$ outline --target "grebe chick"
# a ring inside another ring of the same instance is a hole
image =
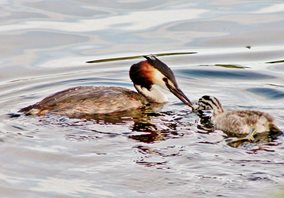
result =
[[[218,99],[214,97],[205,95],[198,100],[197,107],[194,111],[203,110],[213,110],[213,115],[211,118],[212,123],[215,129],[221,130],[226,133],[236,136],[245,136],[244,138],[240,138],[236,141],[243,140],[250,140],[250,141],[254,140],[254,135],[258,133],[269,132],[274,133],[278,133],[282,131],[274,124],[272,116],[267,113],[254,110],[245,110],[225,111],[222,106]]]
[[[159,87],[167,89],[177,97],[185,104],[191,107],[192,105],[190,101],[186,96],[179,88],[172,70],[164,63],[154,56],[145,56],[146,60],[132,65],[129,72],[130,77],[133,82],[134,86],[139,93],[125,88],[117,87],[87,86],[81,86],[67,89],[56,93],[43,99],[39,102],[19,110],[27,115],[44,115],[49,113],[71,117],[81,118],[88,117],[91,115],[104,114],[108,114],[120,112],[130,111],[130,110],[143,108],[148,103],[163,103],[167,102],[167,98],[162,93],[159,89]]]

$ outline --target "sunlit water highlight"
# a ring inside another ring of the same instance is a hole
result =
[[[142,121],[127,117],[115,124],[88,120],[79,120],[60,117],[10,117],[9,113],[16,113],[20,108],[35,103],[50,94],[73,86],[88,85],[120,86],[133,89],[128,74],[129,66],[143,59],[138,57],[124,58],[149,54],[167,53],[169,55],[159,57],[174,70],[178,83],[187,95],[193,101],[206,94],[218,97],[227,109],[255,109],[267,112],[274,116],[279,128],[284,129],[284,61],[284,30],[283,3],[279,1],[178,1],[115,1],[111,3],[90,1],[62,1],[58,2],[25,0],[26,1],[2,1],[0,5],[1,9],[0,28],[0,80],[0,146],[1,156],[0,191],[1,197],[217,197],[272,197],[284,186],[283,135],[273,141],[256,144],[247,144],[239,148],[228,147],[226,134],[219,131],[208,133],[198,129],[198,116],[192,113],[173,96],[168,94],[170,102],[155,114],[146,116]],[[197,52],[197,54],[168,56],[180,52]],[[93,64],[86,64],[88,60],[103,60]]]

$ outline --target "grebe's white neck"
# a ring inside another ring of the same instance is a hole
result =
[[[145,97],[146,97],[149,102],[160,103],[164,103],[168,102],[168,98],[159,90],[160,86],[156,85],[152,85],[150,90],[144,87],[142,87],[139,85],[134,85],[137,91]]]

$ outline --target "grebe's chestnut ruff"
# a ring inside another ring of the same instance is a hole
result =
[[[146,60],[138,63],[131,66],[129,73],[131,79],[138,93],[128,89],[120,87],[85,86],[81,86],[67,89],[56,93],[43,99],[39,102],[33,105],[31,105],[19,110],[27,115],[37,115],[54,114],[72,117],[81,117],[99,114],[107,114],[123,112],[144,107],[148,103],[163,103],[167,102],[167,99],[159,89],[160,88],[167,89],[177,97],[185,104],[191,107],[192,105],[190,101],[186,96],[179,88],[172,70],[164,63],[154,56],[145,56]]]
[[[282,131],[274,124],[272,116],[267,113],[262,112],[253,110],[245,110],[225,111],[217,98],[210,96],[204,96],[199,99],[195,111],[202,110],[213,110],[213,115],[211,119],[215,129],[221,130],[232,135],[239,136],[247,136],[238,140],[244,139],[247,140],[253,140],[255,134],[265,132],[278,133]]]

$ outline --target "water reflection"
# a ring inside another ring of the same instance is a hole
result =
[[[273,64],[284,63],[284,60],[277,60],[273,61],[265,62],[268,63]]]
[[[93,63],[108,62],[115,61],[128,60],[142,58],[146,56],[144,55],[140,55],[136,56],[129,56],[125,57],[111,58],[100,59],[88,61],[85,63]],[[162,56],[169,56],[184,55],[195,54],[198,52],[169,52],[167,53],[158,53],[152,54],[150,55],[159,56],[157,57]]]
[[[264,88],[250,88],[246,90],[248,91],[261,96],[272,99],[277,99],[275,100],[279,99],[284,98],[284,90],[282,90],[274,88],[268,88],[262,87]]]
[[[0,188],[2,197],[126,197],[213,197],[270,197],[284,184],[283,153],[283,134],[275,139],[264,134],[259,135],[259,143],[243,143],[236,149],[227,145],[231,137],[220,131],[205,131],[212,126],[201,128],[196,115],[192,114],[179,103],[173,103],[174,99],[161,110],[132,118],[128,115],[120,119],[108,117],[106,124],[98,120],[79,120],[60,117],[8,117],[8,113],[15,112],[22,107],[35,102],[47,95],[77,85],[115,85],[132,88],[128,75],[128,70],[133,61],[123,58],[163,52],[199,52],[193,55],[167,56],[163,57],[173,68],[181,88],[193,100],[205,94],[210,94],[224,98],[224,106],[231,108],[253,108],[266,111],[275,117],[281,129],[284,129],[283,87],[284,83],[283,73],[284,33],[283,3],[277,0],[265,1],[226,1],[222,0],[210,1],[146,1],[93,1],[87,0],[65,1],[23,0],[25,1],[1,1],[0,34],[0,70],[0,150],[1,174]],[[96,64],[86,64],[85,60],[102,60]]]
[[[232,70],[213,69],[207,69],[201,68],[203,69],[189,69],[185,70],[185,69],[179,71],[184,75],[186,75],[194,77],[195,76],[201,78],[205,78],[209,76],[212,78],[216,78],[223,79],[221,78],[228,79],[233,79],[240,80],[244,79],[248,81],[249,80],[255,80],[260,79],[258,80],[265,79],[271,79],[275,78],[275,77],[271,75],[253,71],[241,70],[235,70],[237,69],[230,71]],[[228,67],[231,68],[233,67]]]
[[[18,24],[11,24],[4,26],[0,26],[0,31],[15,31],[23,29],[27,30],[32,29],[36,29],[44,27],[48,28],[50,30],[58,30],[59,26],[61,31],[74,32],[78,31],[83,32],[94,31],[94,25],[95,27],[95,31],[105,30],[111,27],[117,27],[122,30],[133,31],[149,29],[158,26],[162,24],[180,20],[193,19],[206,12],[205,10],[199,9],[190,9],[191,14],[188,16],[188,9],[179,9],[177,10],[153,10],[130,12],[123,14],[101,18],[100,17],[93,19],[85,19],[73,21],[42,21],[39,23],[36,21],[28,21],[24,23]],[[160,16],[160,21],[151,20],[154,16]]]
[[[187,128],[191,126],[182,122],[181,119],[185,120],[191,117],[191,112],[189,109],[181,114],[170,111],[162,111],[163,104],[154,104],[150,107],[143,110],[134,110],[130,112],[120,112],[116,114],[93,115],[88,117],[84,116],[84,119],[80,118],[72,118],[50,114],[43,116],[36,117],[32,116],[27,116],[17,113],[13,113],[9,114],[9,118],[22,120],[22,122],[30,120],[32,125],[41,126],[51,126],[69,128],[70,132],[66,136],[67,140],[85,141],[90,141],[95,139],[108,137],[111,138],[122,135],[140,142],[152,143],[165,140],[171,138],[178,138],[183,136],[183,132],[179,132],[179,128],[183,126]],[[21,126],[14,125],[13,127],[23,131],[29,130],[26,128],[21,128]]]
[[[168,165],[168,160],[173,157],[177,157],[180,156],[182,151],[184,151],[184,147],[182,146],[174,145],[176,146],[165,146],[167,147],[157,149],[150,146],[145,146],[139,145],[134,148],[135,149],[136,149],[139,154],[140,154],[138,158],[135,162],[140,165],[148,167],[153,167],[159,169],[171,169]]]

